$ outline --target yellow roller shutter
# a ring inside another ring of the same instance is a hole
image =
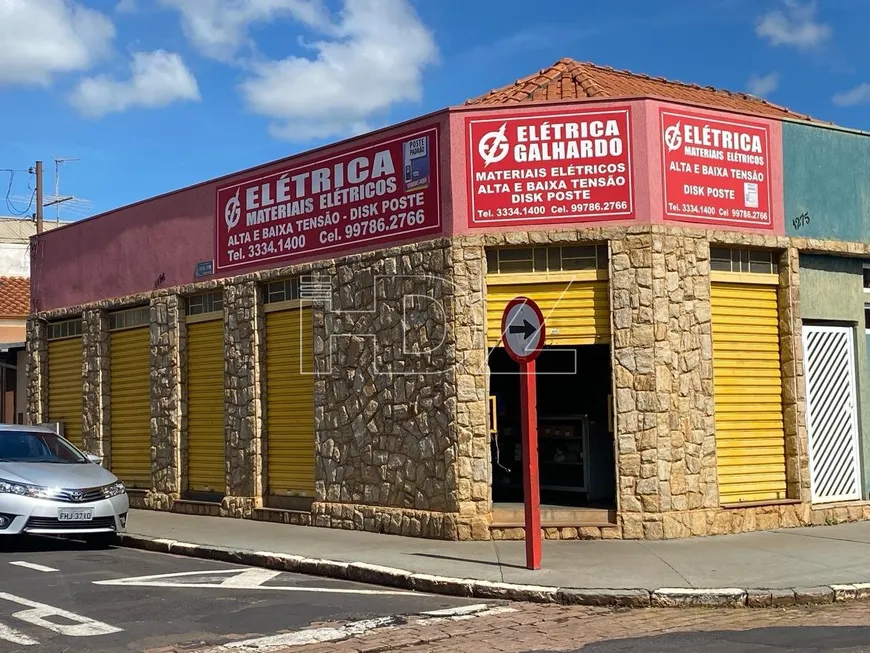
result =
[[[222,319],[188,324],[187,345],[188,427],[188,490],[196,492],[224,493],[226,480],[225,459],[224,395],[224,336]]]
[[[115,331],[110,334],[111,369],[111,465],[113,473],[128,485],[137,488],[151,488],[150,387],[150,334],[148,326],[125,330]]]
[[[727,504],[783,499],[787,498],[785,444],[777,301],[777,286],[712,282],[712,320],[715,398],[715,421],[720,503]]]
[[[505,284],[498,278],[487,284],[487,342],[490,347],[500,345],[502,312],[510,300],[518,296],[527,296],[538,304],[546,320],[546,344],[559,345],[573,345],[606,344],[610,342],[610,317],[608,281],[566,281],[537,283]]]
[[[81,447],[83,436],[83,345],[81,336],[48,342],[48,421],[64,423],[64,437],[77,446]]]
[[[268,493],[273,496],[313,497],[315,485],[314,399],[312,310],[308,308],[266,313],[266,378]]]

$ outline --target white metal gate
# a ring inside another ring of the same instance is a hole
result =
[[[818,503],[860,499],[862,494],[859,460],[854,349],[851,327],[803,325],[803,342],[806,366],[807,408],[811,489],[812,502]]]

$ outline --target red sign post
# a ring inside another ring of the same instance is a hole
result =
[[[526,567],[535,571],[541,568],[542,550],[541,534],[536,391],[536,361],[545,339],[545,326],[543,314],[535,302],[527,297],[516,297],[507,304],[502,317],[502,339],[508,355],[520,365],[523,476],[525,519]]]

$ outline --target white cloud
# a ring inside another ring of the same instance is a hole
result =
[[[251,110],[272,120],[269,131],[277,137],[298,140],[354,135],[367,129],[368,122],[397,102],[421,100],[422,94],[422,74],[424,69],[437,60],[438,52],[432,33],[421,21],[407,0],[344,0],[344,9],[319,30],[324,37],[307,45],[317,53],[311,58],[291,56],[281,60],[256,63],[252,67],[252,75],[241,84],[242,95]]]
[[[779,86],[779,74],[774,72],[761,77],[754,75],[750,76],[747,85],[748,92],[753,95],[760,97],[764,97],[774,92]]]
[[[870,104],[870,83],[863,83],[850,90],[836,94],[832,99],[833,103],[838,106],[845,107],[863,104]]]
[[[136,0],[119,0],[116,5],[115,11],[119,13],[135,13],[137,10]]]
[[[756,26],[756,34],[760,37],[766,39],[773,45],[787,45],[805,49],[815,48],[821,45],[831,37],[833,31],[830,26],[816,19],[816,3],[812,0],[806,4],[802,4],[797,0],[784,0],[785,10],[772,10],[760,18]]]
[[[87,70],[98,60],[110,52],[115,33],[114,25],[106,15],[71,0],[0,0],[0,85],[34,85],[49,86],[57,74]]]
[[[130,64],[131,76],[125,80],[117,80],[105,75],[87,78],[81,81],[70,96],[70,101],[83,116],[95,118],[111,113],[121,112],[134,107],[149,108],[163,107],[177,101],[198,101],[200,97],[197,81],[178,54],[159,50],[152,52],[135,52]]]
[[[222,61],[230,61],[242,47],[254,47],[248,33],[250,25],[267,23],[277,19],[290,18],[308,26],[321,27],[328,24],[327,13],[322,4],[322,0],[159,0],[163,5],[181,12],[182,24],[185,34],[197,50],[204,55]]]

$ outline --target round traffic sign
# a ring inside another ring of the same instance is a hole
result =
[[[543,314],[536,303],[529,298],[520,296],[511,300],[504,309],[502,320],[502,340],[507,352],[512,359],[520,363],[527,363],[537,358],[545,339],[545,327]]]

